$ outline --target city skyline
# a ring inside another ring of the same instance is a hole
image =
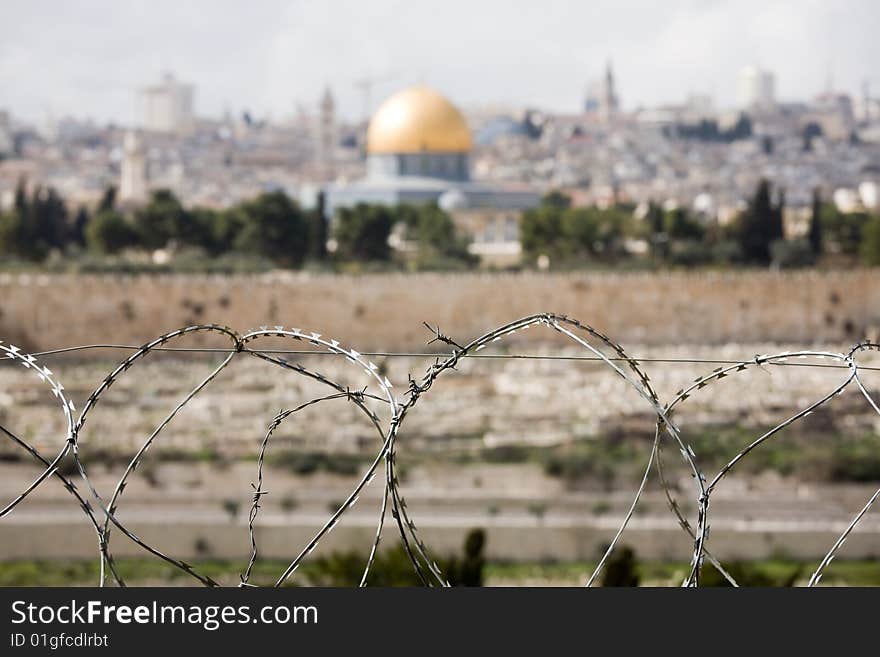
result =
[[[431,83],[466,108],[496,104],[576,113],[582,105],[586,85],[602,75],[608,58],[613,64],[624,109],[683,101],[690,94],[711,94],[718,106],[734,106],[739,68],[754,63],[775,73],[779,100],[808,99],[829,86],[859,96],[866,81],[874,91],[880,84],[868,65],[880,54],[867,17],[880,11],[869,2],[745,2],[681,0],[659,9],[646,2],[536,5],[487,2],[474,6],[456,2],[403,5],[392,0],[365,5],[344,0],[325,4],[265,2],[255,7],[226,1],[223,11],[208,11],[207,5],[77,3],[75,7],[36,2],[4,10],[15,28],[0,45],[0,104],[28,121],[71,116],[133,125],[138,120],[136,89],[153,82],[167,69],[197,86],[196,111],[201,116],[220,116],[226,109],[279,118],[291,115],[299,104],[313,110],[325,86],[333,88],[341,118],[363,119],[367,99],[358,80],[374,79],[369,110],[395,89],[420,80]]]

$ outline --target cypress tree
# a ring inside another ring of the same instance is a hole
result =
[[[739,233],[739,239],[744,257],[748,262],[765,265],[769,263],[771,258],[770,245],[773,241],[784,238],[783,221],[782,217],[784,202],[784,194],[780,194],[778,203],[774,205],[772,201],[772,192],[770,183],[766,180],[762,179],[759,184],[754,197],[745,212],[740,216]]]
[[[808,239],[812,252],[817,256],[821,255],[823,248],[823,240],[821,220],[822,202],[820,190],[817,187],[813,192],[810,222],[808,233]]]
[[[310,217],[309,257],[316,261],[321,261],[325,260],[327,254],[326,245],[328,234],[326,214],[326,197],[325,193],[322,189],[318,194],[316,206]]]

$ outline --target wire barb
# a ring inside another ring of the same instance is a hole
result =
[[[435,327],[431,327],[427,322],[423,322],[423,325],[434,334],[434,337],[425,344],[430,345],[436,342],[440,342],[452,346],[461,351],[463,347],[449,337],[443,334],[440,330],[439,326]]]

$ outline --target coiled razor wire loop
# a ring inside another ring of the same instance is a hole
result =
[[[104,514],[103,539],[101,550],[101,561],[112,565],[112,556],[109,551],[110,526],[111,522],[127,537],[150,553],[189,574],[207,586],[217,586],[216,582],[209,577],[197,573],[190,564],[166,554],[146,542],[125,526],[116,516],[119,500],[127,484],[128,478],[137,468],[142,458],[158,435],[193,397],[213,380],[241,349],[238,335],[230,328],[217,325],[197,325],[182,328],[163,335],[144,345],[115,368],[88,397],[74,428],[73,437],[73,455],[78,469]],[[225,359],[182,400],[162,421],[151,434],[132,458],[117,483],[109,502],[105,502],[88,476],[79,452],[79,435],[90,411],[96,406],[105,392],[130,368],[154,349],[184,335],[209,332],[224,335],[232,341],[232,349]],[[105,584],[102,567],[101,587]]]
[[[102,554],[100,579],[104,582],[104,554],[110,554],[105,542],[105,533],[95,516],[91,503],[83,498],[73,482],[58,470],[58,465],[70,451],[73,444],[74,428],[73,418],[74,404],[65,398],[63,385],[54,379],[54,375],[48,367],[40,366],[34,356],[25,354],[17,347],[0,343],[0,358],[17,362],[35,374],[40,380],[48,385],[61,407],[66,423],[66,435],[59,453],[50,461],[46,458],[34,447],[4,426],[0,424],[0,432],[16,445],[29,453],[33,458],[44,466],[44,470],[34,481],[0,511],[0,519],[6,516],[46,479],[53,475],[60,480],[65,489],[74,497],[96,532],[99,552]],[[111,566],[112,577],[121,585],[122,580]]]
[[[6,516],[45,480],[52,475],[63,458],[67,455],[74,441],[74,431],[72,415],[75,410],[73,403],[65,398],[63,386],[59,382],[55,381],[53,373],[48,368],[38,364],[35,357],[21,352],[19,348],[13,345],[5,345],[0,342],[0,353],[4,359],[12,360],[29,370],[43,382],[47,384],[60,405],[65,418],[66,433],[59,452],[50,462],[38,456],[38,460],[45,463],[45,469],[15,498],[6,504],[0,511],[0,518]],[[37,456],[36,450],[28,445],[27,450],[33,455]],[[19,439],[14,439],[19,444],[24,442]]]
[[[810,578],[808,586],[812,587],[817,585],[822,577],[823,571],[834,558],[856,526],[873,505],[880,495],[880,489],[878,489],[855,516],[822,560]],[[861,393],[875,412],[880,416],[880,407],[865,387],[859,375],[859,369],[854,357],[857,353],[874,350],[880,351],[880,345],[874,343],[866,342],[854,346],[848,354],[848,361],[852,368],[852,377],[855,381]]]
[[[250,342],[260,337],[269,336],[300,341],[304,340],[315,346],[321,346],[333,353],[344,356],[346,360],[360,367],[380,388],[382,401],[387,401],[393,414],[397,414],[397,403],[391,391],[392,385],[387,378],[379,374],[379,368],[373,362],[362,359],[361,354],[353,349],[346,350],[335,340],[326,341],[317,333],[306,334],[298,329],[286,330],[282,327],[275,327],[275,330],[262,329],[243,336],[241,340],[242,350]],[[276,582],[276,586],[282,585],[298,567],[304,558],[312,552],[325,534],[329,533],[344,513],[356,503],[361,492],[372,480],[375,473],[383,459],[392,460],[393,437],[388,433],[379,452],[365,473],[340,507],[314,536]],[[317,372],[312,372],[299,365],[294,365],[273,357],[262,354],[257,351],[248,352],[268,362],[273,362],[298,372],[343,392],[368,415],[382,435],[378,425],[378,420],[363,404],[363,392],[359,395],[350,393],[349,389]],[[384,520],[388,490],[386,486],[376,535],[361,582],[365,584],[370,567],[373,562],[381,536]]]
[[[220,375],[238,355],[244,353],[329,387],[332,391],[280,412],[271,421],[260,445],[247,527],[251,548],[247,566],[239,576],[240,586],[251,586],[250,578],[259,553],[255,527],[262,499],[269,492],[263,487],[265,459],[273,434],[283,422],[304,409],[337,399],[354,404],[369,420],[379,436],[380,448],[345,500],[296,555],[274,584],[281,587],[356,502],[384,460],[385,479],[376,531],[359,585],[366,586],[380,543],[389,504],[403,548],[424,585],[449,585],[410,516],[397,473],[396,443],[408,414],[442,374],[455,369],[464,358],[537,358],[533,356],[479,354],[487,346],[533,327],[545,327],[562,335],[588,352],[585,356],[560,356],[564,359],[595,361],[607,367],[650,406],[656,418],[654,436],[639,484],[616,533],[585,584],[592,586],[627,527],[645,490],[651,469],[655,468],[668,505],[681,528],[693,541],[692,565],[682,584],[697,587],[705,558],[734,586],[736,582],[708,549],[710,497],[726,475],[756,449],[854,384],[873,410],[880,416],[880,407],[862,381],[856,356],[867,351],[880,351],[880,345],[868,342],[857,344],[847,353],[803,350],[756,356],[748,361],[707,361],[722,365],[677,392],[668,404],[661,403],[641,362],[701,362],[684,359],[637,359],[628,355],[621,346],[596,329],[564,315],[539,313],[505,324],[463,345],[426,323],[433,336],[428,344],[441,343],[451,348],[451,353],[437,356],[420,379],[410,378],[400,401],[393,396],[391,383],[364,354],[341,346],[339,342],[296,328],[266,327],[241,335],[229,327],[211,324],[189,326],[167,333],[138,348],[111,371],[90,395],[75,422],[73,405],[50,370],[16,347],[0,343],[0,359],[11,360],[34,372],[52,391],[65,416],[66,430],[59,452],[51,460],[2,424],[0,433],[45,467],[40,474],[0,511],[0,519],[12,512],[29,494],[54,475],[74,497],[97,534],[100,563],[100,585],[105,585],[108,570],[117,585],[125,585],[116,568],[110,548],[111,524],[141,548],[186,573],[208,587],[219,583],[197,571],[191,564],[170,555],[143,540],[118,518],[119,505],[126,485],[152,445],[185,406]],[[674,411],[697,392],[745,370],[783,365],[839,368],[847,374],[843,381],[817,400],[793,414],[743,447],[710,480],[698,465],[698,456],[672,419]],[[176,404],[148,436],[128,463],[108,500],[104,500],[89,477],[80,450],[80,434],[88,415],[106,391],[140,360],[154,352],[215,352],[224,358]],[[675,444],[694,480],[698,513],[694,525],[685,516],[664,471],[662,453],[666,440]],[[283,356],[323,354],[342,356],[366,375],[379,394],[368,392],[369,385],[357,390]],[[823,572],[880,495],[879,488],[856,514],[813,572],[807,586],[818,585]],[[99,520],[90,502],[82,497],[74,484],[58,470],[59,463],[69,453],[104,517]],[[218,334],[229,340],[229,348],[193,348],[168,346],[185,335]],[[262,337],[305,343],[316,349],[260,349],[257,343]],[[391,415],[386,426],[367,401],[385,406]],[[92,345],[41,352],[47,354],[118,345]],[[828,363],[790,363],[791,359],[826,359]]]
[[[666,418],[666,414],[651,386],[647,375],[641,370],[636,361],[628,356],[622,347],[603,334],[589,326],[565,316],[547,313],[542,313],[526,317],[498,328],[463,346],[443,334],[439,329],[428,326],[436,335],[431,342],[441,342],[453,347],[453,354],[443,361],[436,360],[419,383],[411,379],[408,398],[401,406],[399,420],[392,430],[396,431],[410,408],[418,401],[419,397],[430,389],[440,374],[456,367],[460,360],[481,351],[488,345],[534,326],[546,326],[566,336],[587,350],[609,367],[647,401],[665,424],[669,435],[681,445],[681,440],[677,429]],[[655,438],[645,470],[633,500],[618,531],[604,553],[593,573],[587,582],[587,586],[592,585],[626,528],[644,491],[660,437],[659,433]],[[598,341],[613,352],[616,358],[626,363],[629,374],[606,354],[593,346],[577,333],[581,333]],[[687,454],[685,458],[702,486],[702,479],[691,454]],[[415,526],[411,525],[411,532],[417,545],[421,545]],[[692,578],[696,581],[698,569],[692,566]],[[432,561],[430,566],[437,567]]]
[[[258,352],[248,349],[247,344],[261,337],[273,337],[306,342],[317,347],[322,347],[345,358],[358,366],[371,377],[383,392],[383,400],[389,403],[393,413],[396,403],[390,391],[391,382],[377,374],[378,366],[361,358],[358,352],[341,347],[338,341],[326,341],[320,334],[303,332],[299,329],[285,329],[279,326],[269,329],[265,327],[241,336],[229,328],[216,325],[194,325],[166,334],[145,345],[119,365],[88,398],[73,433],[73,451],[79,470],[105,514],[101,559],[111,562],[112,558],[108,550],[111,522],[127,537],[155,556],[182,570],[207,586],[218,586],[217,582],[207,576],[200,574],[191,564],[173,557],[146,542],[125,526],[117,517],[118,503],[130,475],[136,470],[144,455],[165,427],[171,422],[178,412],[225,369],[238,353],[246,353],[262,357]],[[232,346],[227,355],[200,383],[193,388],[157,426],[128,464],[110,499],[106,504],[92,483],[79,456],[78,436],[88,413],[117,379],[135,363],[156,348],[182,336],[200,332],[220,333],[231,340]],[[316,534],[278,580],[277,585],[282,585],[301,562],[317,545],[321,538],[329,532],[338,520],[357,500],[359,494],[369,481],[389,448],[390,441],[386,440],[372,465],[342,506]],[[301,366],[288,368],[342,391],[342,386],[331,381],[319,373],[312,372]],[[373,548],[365,573],[365,579],[375,552]],[[270,362],[277,362],[269,358],[262,358]]]

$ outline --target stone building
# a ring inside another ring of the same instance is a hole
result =
[[[147,154],[145,146],[139,134],[134,131],[130,131],[125,134],[123,142],[123,158],[121,164],[119,187],[119,199],[122,204],[134,205],[146,202],[149,190],[148,185]]]
[[[316,144],[316,156],[320,174],[324,178],[331,178],[334,173],[333,169],[336,147],[338,142],[335,107],[335,101],[330,89],[326,88],[321,98],[319,106],[319,113],[315,138]]]
[[[160,83],[145,87],[140,90],[140,102],[142,114],[142,126],[145,130],[161,133],[173,133],[178,134],[185,133],[194,127],[194,101],[195,89],[194,85],[179,82],[171,73],[165,73]]]

